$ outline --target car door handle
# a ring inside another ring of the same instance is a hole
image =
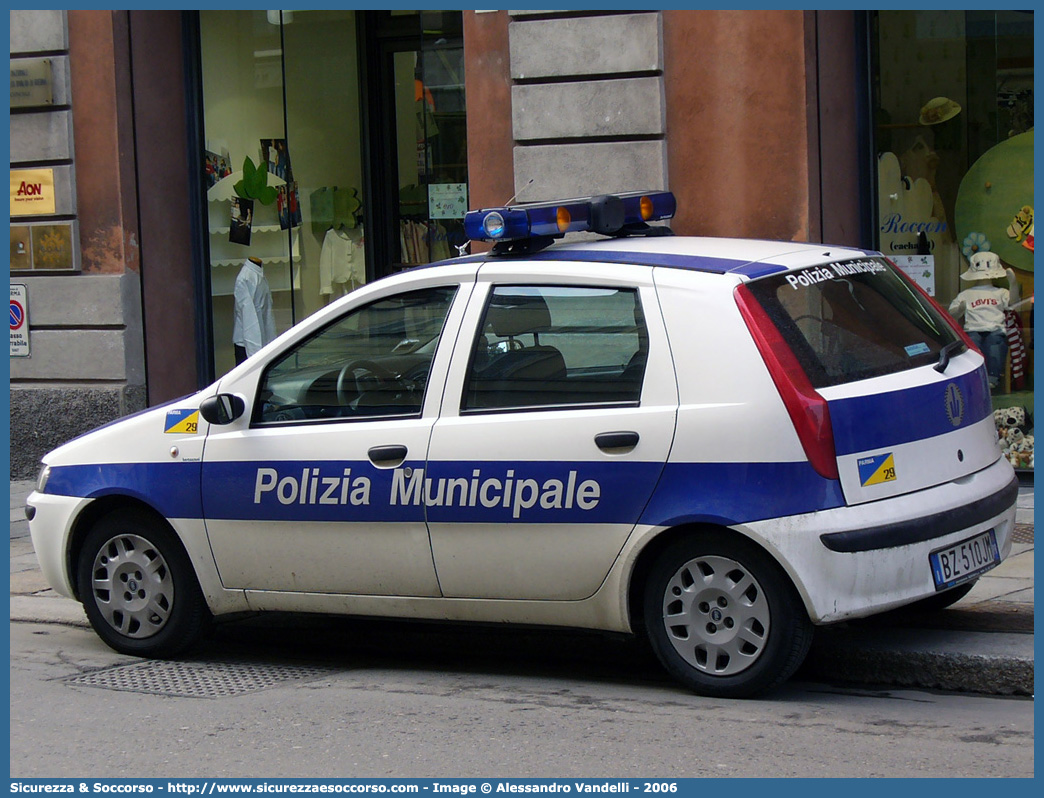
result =
[[[639,433],[632,431],[619,431],[602,433],[595,436],[595,443],[601,450],[630,449],[636,447],[640,439]]]
[[[384,445],[372,447],[368,451],[368,455],[372,463],[379,467],[392,467],[397,466],[404,461],[408,453],[407,447],[403,445]]]

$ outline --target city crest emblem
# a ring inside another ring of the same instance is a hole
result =
[[[944,403],[947,416],[949,420],[954,427],[959,427],[963,421],[964,409],[964,399],[962,394],[956,383],[952,383],[947,386]]]

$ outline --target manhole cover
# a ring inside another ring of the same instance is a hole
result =
[[[1034,524],[1017,524],[1014,525],[1013,542],[1017,543],[1034,544]]]
[[[146,661],[81,674],[63,679],[67,683],[125,691],[179,697],[206,698],[222,698],[263,690],[284,682],[319,678],[337,672],[331,668],[314,666],[225,662],[203,663],[168,661]]]

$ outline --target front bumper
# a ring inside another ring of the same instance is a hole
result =
[[[743,529],[772,551],[794,581],[814,623],[821,624],[876,614],[933,595],[936,591],[929,560],[929,553],[993,528],[1002,560],[1010,554],[1018,488],[1012,468],[1001,458],[992,465],[967,477],[920,491],[873,502],[745,525]]]
[[[41,571],[50,585],[57,593],[70,598],[75,598],[70,575],[67,570],[67,554],[74,520],[92,499],[46,494],[33,491],[27,499],[27,515],[32,514],[29,524],[31,538]]]

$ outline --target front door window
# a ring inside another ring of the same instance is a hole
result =
[[[455,293],[456,287],[424,289],[381,300],[346,315],[276,360],[264,373],[253,420],[261,424],[377,416],[406,416],[420,414],[429,371],[446,317]]]

